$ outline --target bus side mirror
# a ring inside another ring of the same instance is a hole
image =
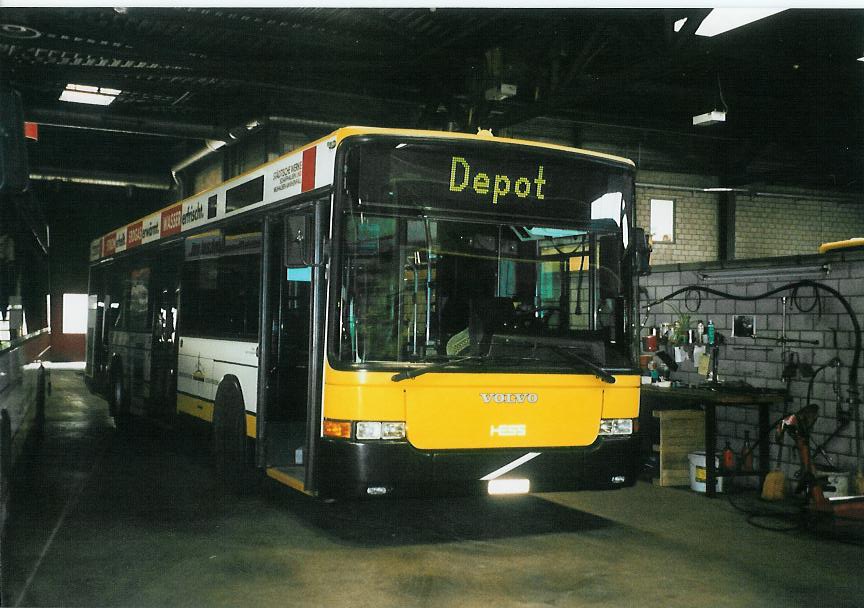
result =
[[[635,269],[638,275],[643,276],[650,274],[650,267],[651,245],[648,236],[643,228],[635,227],[633,231],[634,263]]]
[[[313,266],[313,251],[314,229],[311,215],[303,213],[285,217],[284,234],[284,244],[283,248],[284,254],[284,266],[288,268],[299,268]]]

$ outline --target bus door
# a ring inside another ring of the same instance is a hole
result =
[[[112,265],[100,271],[99,292],[102,302],[102,313],[98,319],[99,323],[94,340],[94,366],[96,374],[96,386],[98,391],[103,391],[107,394],[110,390],[110,378],[112,350],[111,337],[118,319],[120,311],[121,293],[121,283],[116,265]]]
[[[267,268],[265,275],[267,300],[265,321],[270,327],[267,346],[265,390],[264,394],[263,421],[259,420],[259,436],[263,432],[264,464],[268,467],[289,468],[302,481],[310,445],[308,415],[310,376],[311,311],[313,270],[311,264],[286,263],[297,225],[306,225],[309,217],[308,213],[296,212],[274,218],[269,218]]]
[[[158,417],[170,417],[176,411],[177,336],[176,330],[179,284],[179,255],[165,252],[158,261],[159,268],[154,277],[153,294],[153,330],[150,366],[150,385],[151,411]]]
[[[92,268],[90,274],[88,297],[88,308],[87,331],[85,374],[91,390],[97,391],[103,388],[100,383],[105,381],[103,372],[105,353],[103,341],[103,323],[105,302],[104,273],[101,269]]]

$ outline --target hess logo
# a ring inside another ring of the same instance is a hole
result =
[[[511,404],[526,403],[536,403],[538,400],[538,395],[535,393],[479,393],[483,403]]]
[[[527,435],[526,425],[522,424],[503,424],[496,426],[494,425],[490,426],[490,436],[507,437],[523,437]]]

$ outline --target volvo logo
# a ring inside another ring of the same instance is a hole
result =
[[[484,403],[496,403],[500,404],[509,403],[536,403],[538,400],[538,395],[535,393],[479,393]]]

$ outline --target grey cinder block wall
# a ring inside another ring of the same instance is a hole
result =
[[[785,363],[790,357],[815,369],[837,357],[843,363],[839,369],[840,407],[847,409],[849,370],[853,360],[854,335],[852,322],[839,301],[823,291],[818,302],[814,302],[812,289],[802,287],[794,296],[790,290],[756,301],[740,301],[703,294],[701,303],[693,296],[686,303],[683,296],[652,308],[645,327],[657,326],[678,319],[678,310],[690,315],[693,326],[701,319],[706,325],[710,319],[727,341],[721,348],[718,376],[725,382],[745,382],[755,387],[786,388],[782,378]],[[756,296],[797,280],[787,275],[789,269],[827,267],[828,271],[807,276],[838,291],[851,303],[860,323],[864,322],[864,251],[850,252],[721,264],[716,262],[679,264],[659,267],[643,280],[642,303],[659,299],[682,287],[698,285],[737,295]],[[814,442],[821,445],[838,427],[835,383],[838,379],[837,368],[832,366],[819,373],[814,380],[811,401],[819,406],[819,417],[813,435]],[[727,439],[738,454],[747,430],[755,442],[758,417],[757,409],[722,407],[718,409],[718,445],[722,448]],[[824,447],[838,469],[854,472],[858,467],[853,425],[848,425]],[[805,406],[809,379],[798,372],[790,384],[791,403],[770,413],[772,421]],[[733,337],[733,321],[737,315],[754,316],[757,339]],[[687,384],[698,384],[705,381],[691,360],[686,360],[671,377]],[[790,477],[799,469],[798,457],[788,437],[783,456],[784,469]],[[734,275],[757,267],[764,268],[767,276],[741,279]],[[783,295],[786,299],[786,343],[776,342],[783,334]],[[777,445],[772,445],[772,466],[777,463]],[[793,340],[818,341],[817,345],[801,344]]]

